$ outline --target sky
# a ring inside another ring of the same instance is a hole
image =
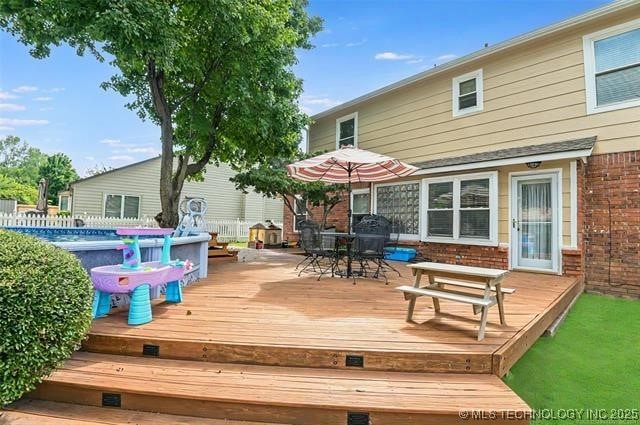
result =
[[[310,0],[309,12],[324,19],[324,29],[313,38],[315,49],[299,52],[295,72],[304,82],[304,92],[300,100],[300,109],[311,115],[432,67],[480,49],[487,43],[491,45],[598,7],[609,2],[598,0]],[[136,113],[125,108],[126,100],[116,92],[102,90],[99,85],[116,72],[107,63],[100,63],[90,56],[78,57],[73,49],[64,46],[54,49],[49,57],[42,60],[31,58],[28,47],[21,44],[11,35],[0,31],[0,137],[15,135],[48,154],[63,152],[70,156],[79,174],[84,175],[87,169],[98,166],[119,167],[160,154],[159,129],[153,123],[141,121]]]

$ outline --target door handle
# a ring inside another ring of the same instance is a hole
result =
[[[518,225],[518,221],[514,218],[512,220],[512,227],[518,230],[518,231],[520,230]]]

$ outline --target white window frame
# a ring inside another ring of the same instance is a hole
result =
[[[103,197],[102,210],[102,217],[106,219],[106,201],[108,196],[120,196],[122,199],[120,211],[120,219],[123,219],[124,211],[124,197],[133,197],[138,198],[138,209],[137,214],[139,219],[141,218],[142,196],[138,195],[125,194],[111,193],[105,193]]]
[[[298,214],[297,209],[297,201],[303,199],[301,195],[296,195],[295,194],[294,199],[293,208],[294,206],[293,223],[292,227],[294,232],[298,233],[298,229],[296,227],[296,219],[297,215],[301,215],[303,214]],[[306,209],[305,207],[306,210],[304,214],[307,219],[308,219],[308,203],[309,202],[305,203]]]
[[[457,117],[479,112],[483,110],[483,69],[480,69],[452,78],[452,112],[454,117]],[[476,82],[476,106],[462,109],[459,108],[460,87],[460,83],[467,81],[475,78]]]
[[[421,216],[423,191],[419,180],[410,180],[408,181],[400,181],[391,183],[387,183],[375,184],[372,188],[372,202],[373,202],[371,210],[373,214],[378,214],[377,209],[377,188],[380,187],[401,185],[408,184],[418,184],[419,196],[419,219],[418,234],[400,234],[399,237],[400,240],[411,241],[419,241],[423,230],[423,221]],[[390,236],[393,240],[399,236],[392,232]]]
[[[354,142],[353,147],[358,147],[358,112],[354,112],[354,113],[340,117],[336,119],[336,149],[340,149],[340,124],[345,121],[352,119],[354,119]]]
[[[425,242],[445,243],[467,245],[494,246],[498,246],[499,242],[498,237],[498,205],[499,201],[498,184],[498,171],[492,171],[490,172],[462,174],[442,177],[428,178],[422,180],[421,213],[421,224],[422,231],[421,236],[421,240]],[[479,179],[489,179],[489,239],[479,239],[460,237],[460,181],[477,180]],[[453,237],[444,237],[428,236],[428,185],[432,183],[441,183],[443,182],[453,182]]]
[[[354,198],[354,194],[355,195],[369,194],[370,198],[369,199],[369,210],[368,214],[371,214],[372,208],[372,201],[371,192],[369,188],[363,188],[359,189],[353,189],[350,196],[350,204],[353,211]]]
[[[616,110],[626,108],[640,106],[640,99],[624,101],[601,106],[597,106],[596,89],[595,52],[594,47],[595,42],[604,39],[626,32],[640,28],[640,19],[636,19],[631,21],[583,36],[583,47],[585,78],[586,106],[586,114],[591,114]]]
[[[71,212],[72,208],[72,196],[70,195],[59,195],[58,203],[59,207],[61,207],[63,198],[66,198],[67,200],[67,209],[65,209],[59,208],[60,211],[66,211]]]

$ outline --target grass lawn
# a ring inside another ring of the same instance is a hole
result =
[[[229,243],[228,247],[238,248],[239,249],[248,247],[248,242],[244,242],[234,241]]]
[[[584,294],[579,299],[554,337],[543,337],[524,355],[505,378],[505,382],[535,410],[548,409],[605,409],[610,419],[611,409],[636,409],[629,413],[628,420],[576,420],[559,421],[540,419],[531,422],[535,424],[579,423],[587,425],[606,424],[640,424],[640,420],[634,420],[640,409],[640,301],[628,300],[588,294]]]

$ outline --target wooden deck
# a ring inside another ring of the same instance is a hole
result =
[[[430,425],[467,423],[458,413],[471,408],[483,417],[499,411],[509,411],[512,416],[491,423],[528,423],[528,406],[500,380],[502,376],[583,288],[577,279],[511,272],[502,284],[516,289],[516,293],[505,298],[506,328],[499,325],[497,308],[491,310],[485,340],[475,340],[479,323],[470,306],[442,301],[442,313],[435,315],[430,300],[419,300],[412,323],[405,322],[407,304],[394,286],[411,282],[411,273],[407,268],[404,278],[392,278],[388,286],[380,281],[359,279],[355,286],[350,279],[298,277],[293,269],[300,257],[266,252],[261,261],[249,263],[212,263],[210,277],[184,290],[184,302],[175,306],[156,301],[152,323],[136,327],[126,326],[126,311],[112,312],[108,317],[96,320],[82,351],[77,353],[28,397],[44,401],[21,401],[7,416],[18,424],[37,418],[43,424],[108,423],[166,423],[239,424],[243,421],[277,424],[331,425],[340,424]],[[105,397],[117,396],[122,410],[105,410]],[[107,421],[108,411],[118,412]],[[164,414],[141,413],[134,410]]]
[[[478,342],[476,338],[479,321],[470,306],[442,301],[442,314],[436,316],[429,299],[420,299],[417,304],[413,324],[405,321],[407,303],[394,287],[412,280],[410,271],[397,263],[405,278],[394,277],[387,286],[381,281],[360,279],[355,286],[348,279],[299,277],[292,268],[299,257],[279,255],[268,257],[264,262],[215,264],[208,279],[185,290],[183,303],[178,305],[158,304],[153,307],[154,321],[144,326],[131,327],[126,324],[126,311],[96,321],[84,346],[86,350],[104,353],[142,355],[143,344],[158,345],[160,357],[179,359],[289,366],[346,368],[346,355],[364,355],[364,368],[369,370],[476,373],[493,373],[502,376],[542,333],[582,288],[574,278],[526,273],[509,273],[502,286],[516,288],[516,293],[505,297],[506,327],[499,325],[498,309],[491,309],[485,340]]]

